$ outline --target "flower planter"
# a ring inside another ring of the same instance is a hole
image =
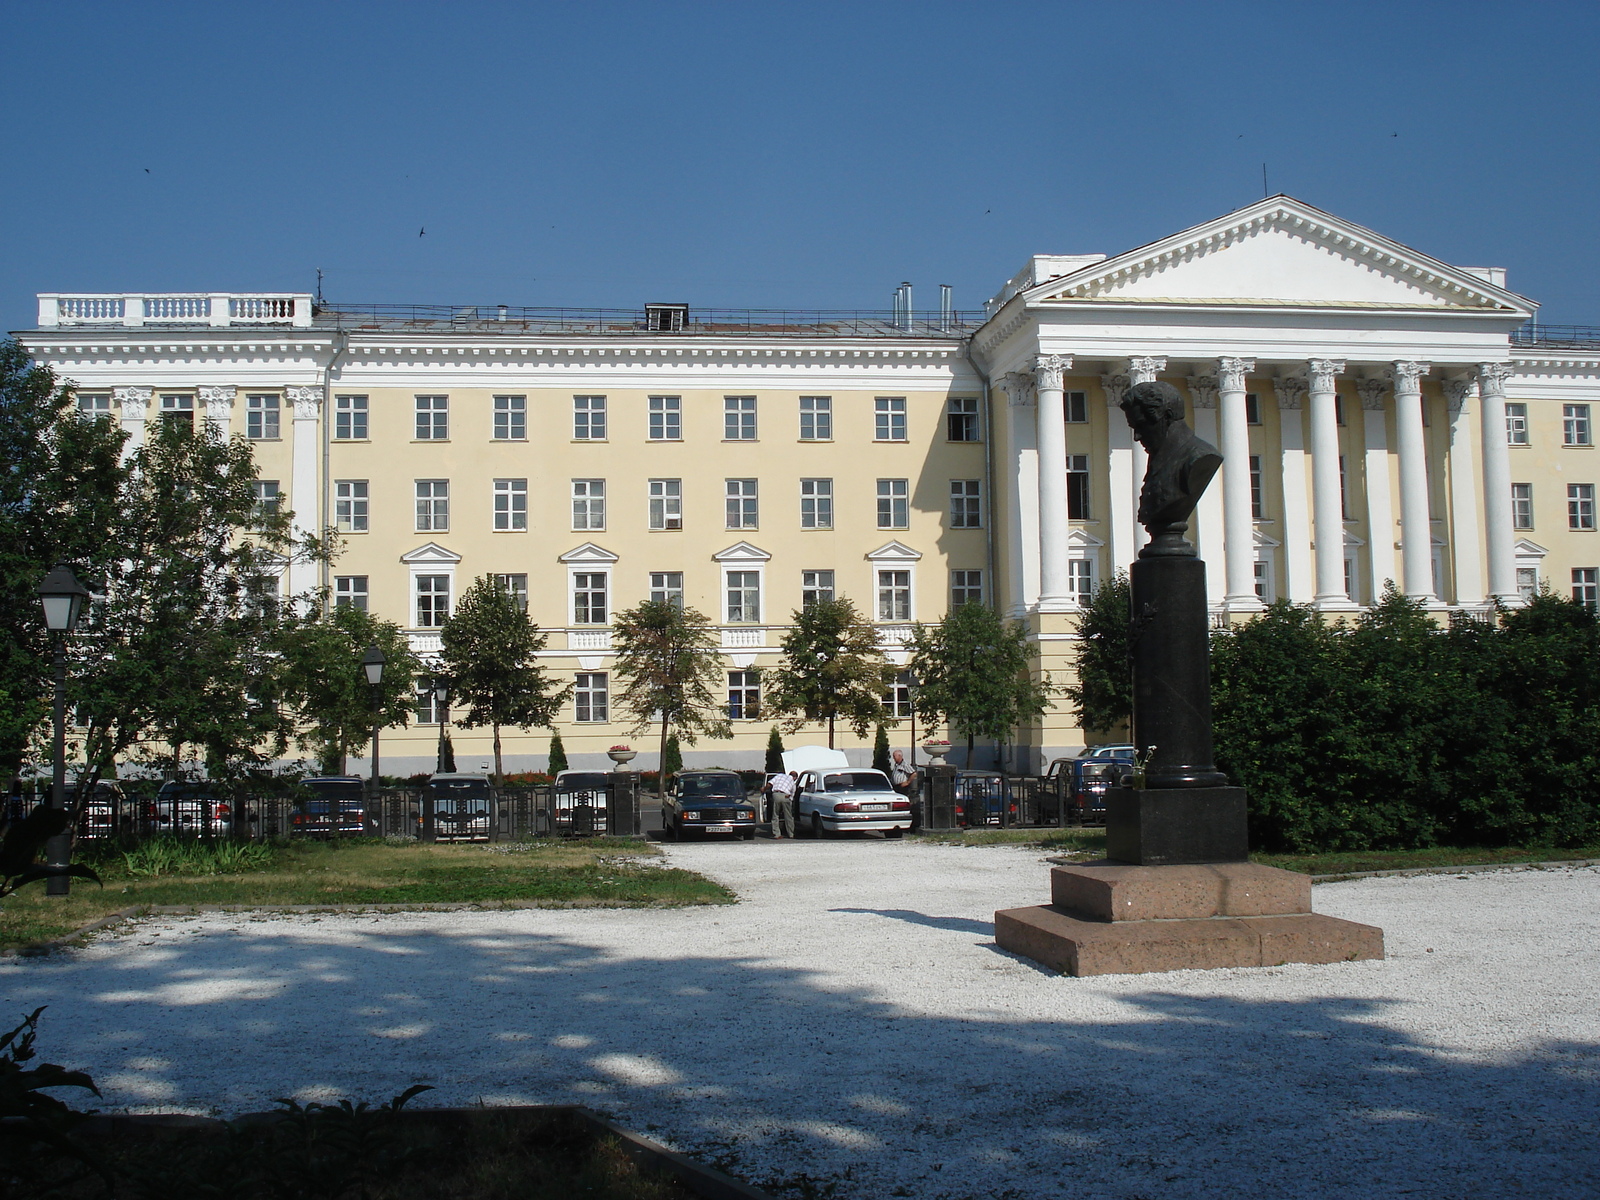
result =
[[[627,764],[636,757],[637,751],[630,749],[612,749],[607,752],[612,761],[616,764],[613,769],[618,772],[627,770]]]

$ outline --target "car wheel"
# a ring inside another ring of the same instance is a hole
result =
[[[812,837],[820,840],[828,836],[827,831],[824,827],[820,814],[813,812],[811,815],[811,831]]]
[[[746,841],[751,841],[755,840],[756,832],[753,828],[741,834],[742,839]]]
[[[885,837],[889,839],[902,839],[905,831],[902,827],[896,827],[885,831]]]

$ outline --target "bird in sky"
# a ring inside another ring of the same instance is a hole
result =
[[[419,238],[425,235],[425,227],[419,229]]]
[[[144,172],[147,173],[151,173],[149,168],[144,168]]]

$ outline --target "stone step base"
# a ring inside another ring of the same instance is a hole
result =
[[[1267,916],[1105,922],[1079,919],[1049,905],[996,911],[995,918],[996,942],[1000,947],[1072,976],[1145,973],[1176,970],[1266,966],[1294,963],[1320,964],[1384,958],[1382,929],[1313,913]]]

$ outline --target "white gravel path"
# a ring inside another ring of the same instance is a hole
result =
[[[865,841],[673,846],[670,860],[725,881],[743,897],[736,907],[678,910],[553,910],[334,917],[211,917],[147,922],[67,956],[0,962],[0,1016],[48,1003],[41,1040],[48,1057],[92,1070],[112,1107],[234,1112],[269,1107],[274,1096],[384,1098],[415,1082],[434,1082],[433,1103],[582,1102],[782,1194],[875,1198],[1533,1196],[1600,1195],[1600,1013],[1600,871],[1590,868],[1364,880],[1317,887],[1316,909],[1384,927],[1386,962],[1083,979],[1054,976],[993,946],[992,910],[1043,901],[1047,868],[1038,851]]]

